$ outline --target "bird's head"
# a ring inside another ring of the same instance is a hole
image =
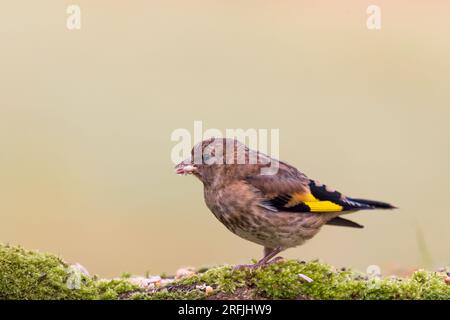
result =
[[[215,138],[211,138],[201,142],[194,146],[191,152],[191,156],[178,164],[175,168],[176,174],[192,174],[206,184],[212,183],[218,177],[228,177],[234,179],[238,179],[243,177],[258,170],[260,165],[256,164],[262,155],[255,151],[251,150],[235,139]],[[250,162],[255,155],[255,163]]]

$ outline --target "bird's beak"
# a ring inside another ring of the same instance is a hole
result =
[[[185,174],[183,175],[195,173],[197,171],[197,167],[193,164],[192,163],[190,159],[186,159],[175,166],[175,173],[178,174]]]

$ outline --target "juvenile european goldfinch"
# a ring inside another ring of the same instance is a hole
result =
[[[396,208],[388,203],[347,197],[339,192],[308,177],[290,165],[248,148],[237,140],[212,138],[195,145],[189,158],[175,166],[177,174],[192,174],[202,181],[204,188],[204,198],[207,206],[219,221],[223,223],[230,231],[245,239],[264,246],[264,257],[252,267],[258,267],[267,263],[283,250],[300,245],[317,234],[324,224],[360,228],[364,227],[340,216],[361,210],[384,209]],[[278,169],[270,173],[269,168]]]

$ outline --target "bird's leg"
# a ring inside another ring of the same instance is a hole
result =
[[[261,266],[270,263],[278,261],[279,259],[283,259],[281,257],[273,258],[284,249],[281,248],[281,247],[272,248],[264,247],[264,256],[261,260],[256,263],[256,265]]]
[[[284,250],[284,249],[280,247],[274,248],[270,248],[264,247],[264,257],[256,263],[251,265],[238,265],[233,269],[240,270],[238,269],[249,268],[254,269],[265,265],[271,263],[278,261],[280,259],[271,259],[274,257],[279,253]]]

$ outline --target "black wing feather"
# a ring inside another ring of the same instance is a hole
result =
[[[339,226],[349,227],[356,228],[364,228],[364,226],[347,219],[345,219],[341,217],[336,217],[326,223],[326,224],[330,225]]]

